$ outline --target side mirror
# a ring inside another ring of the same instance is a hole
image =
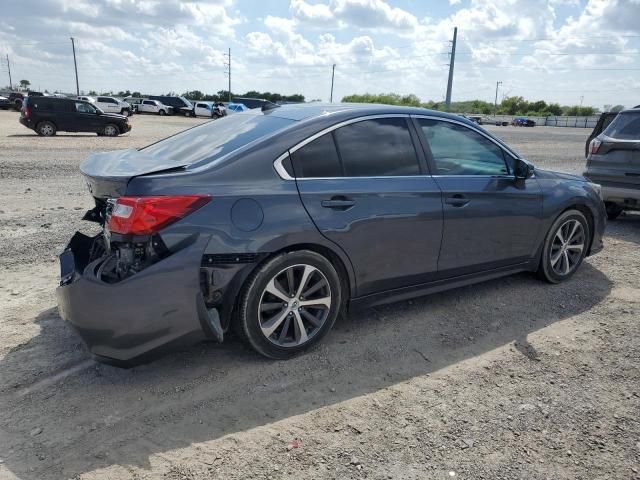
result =
[[[514,175],[516,179],[525,179],[530,178],[533,174],[535,169],[533,165],[521,159],[516,159],[514,162]]]

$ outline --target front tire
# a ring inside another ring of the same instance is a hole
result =
[[[335,267],[324,256],[312,251],[302,250],[281,254],[271,259],[257,269],[247,281],[242,293],[237,317],[235,321],[235,329],[246,343],[263,356],[274,359],[288,359],[307,349],[322,339],[332,327],[342,308],[343,298],[341,282]]]
[[[129,110],[125,109],[122,109],[120,113],[124,116],[127,117],[130,115]]]
[[[589,223],[582,212],[572,209],[564,212],[554,221],[545,239],[539,266],[537,273],[539,277],[550,283],[559,283],[567,280],[575,273],[585,257],[591,238]]]
[[[119,130],[117,126],[113,124],[109,124],[104,127],[102,134],[105,136],[114,137],[119,135]]]
[[[158,112],[160,116],[163,116],[167,113],[163,110],[159,110],[159,112]]]
[[[36,128],[36,132],[41,136],[52,136],[56,135],[56,128],[54,124],[48,121],[43,121],[38,124]]]

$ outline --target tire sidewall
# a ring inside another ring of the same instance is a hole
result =
[[[284,359],[289,358],[308,349],[322,339],[332,327],[341,311],[343,301],[342,284],[335,268],[326,258],[319,254],[309,251],[298,251],[280,255],[269,261],[263,266],[250,278],[242,298],[239,321],[244,335],[252,346],[260,353],[268,357],[276,359]],[[288,267],[300,264],[308,264],[320,270],[326,277],[330,287],[332,299],[330,313],[320,330],[303,346],[295,347],[283,347],[273,344],[263,335],[259,323],[258,310],[261,296],[268,282],[277,274]]]
[[[577,210],[568,210],[560,215],[553,223],[545,239],[542,253],[540,266],[541,272],[545,279],[552,283],[559,283],[567,280],[572,277],[579,268],[586,255],[587,250],[591,240],[591,233],[588,222],[583,214]],[[583,249],[577,266],[570,272],[566,275],[558,275],[551,266],[550,256],[550,252],[553,241],[558,228],[566,222],[573,219],[577,220],[581,223],[585,233],[585,244]]]
[[[103,135],[106,136],[110,137],[114,137],[118,136],[119,132],[119,130],[117,126],[113,124],[109,124],[105,126],[103,130]],[[112,126],[115,130],[115,134],[111,135],[107,133],[107,129]]]
[[[48,121],[43,121],[38,124],[36,128],[37,132],[40,136],[54,136],[56,133],[56,129],[54,124]],[[52,130],[52,133],[48,134],[41,131],[42,128],[47,125],[51,126]]]

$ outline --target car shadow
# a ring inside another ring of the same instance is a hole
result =
[[[65,478],[115,464],[134,465],[149,469],[149,456],[208,441],[374,392],[414,377],[424,375],[509,344],[532,361],[540,361],[540,354],[529,340],[530,333],[582,313],[602,301],[611,292],[612,282],[587,261],[569,282],[554,286],[539,281],[526,273],[412,300],[355,312],[340,320],[321,344],[304,355],[288,361],[271,361],[261,358],[233,339],[223,344],[204,344],[128,370],[95,363],[69,327],[59,318],[56,308],[45,310],[34,320],[40,327],[39,335],[13,349],[0,362],[3,381],[0,390],[0,449],[5,467],[21,478]]]
[[[50,139],[54,138],[77,137],[83,137],[81,138],[87,137],[89,138],[97,136],[95,132],[87,132],[83,134],[80,134],[56,133],[56,135],[52,137],[41,137],[44,138]],[[8,137],[36,137],[40,138],[41,136],[34,132],[35,133],[29,134],[30,133],[24,134],[12,134],[6,136]]]

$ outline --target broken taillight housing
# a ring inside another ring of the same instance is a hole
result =
[[[122,234],[145,235],[152,234],[192,213],[206,204],[212,199],[209,195],[182,195],[178,196],[161,196],[119,197],[115,201],[108,220],[108,230],[112,232]]]
[[[596,138],[594,138],[590,143],[590,153],[593,154],[597,154],[600,147],[602,143],[602,141]]]

